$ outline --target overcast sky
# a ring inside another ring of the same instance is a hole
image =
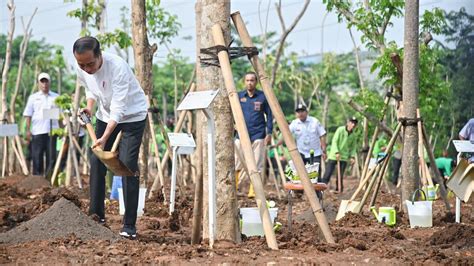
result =
[[[65,13],[79,7],[82,1],[78,0],[72,3],[66,3],[62,0],[15,0],[16,8],[16,24],[15,35],[23,35],[23,29],[21,23],[21,16],[26,22],[37,6],[38,11],[32,22],[33,34],[33,39],[45,38],[48,43],[62,45],[65,49],[65,53],[67,60],[70,65],[74,64],[72,53],[72,45],[80,30],[80,22],[76,19],[67,17]],[[289,49],[303,55],[320,53],[321,49],[321,24],[326,10],[321,0],[312,0],[305,14],[287,40],[291,45]],[[177,15],[182,26],[178,37],[173,39],[170,48],[180,49],[183,55],[189,57],[193,62],[195,57],[195,25],[194,0],[161,0],[161,5],[170,13]],[[281,34],[281,27],[275,9],[275,0],[231,0],[231,12],[240,11],[251,35],[262,34],[259,19],[259,1],[261,18],[264,24],[267,11],[269,9],[268,31],[276,31]],[[325,20],[324,41],[323,47],[325,52],[334,52],[338,53],[351,51],[353,47],[348,31],[344,23],[338,23],[335,13],[330,13]],[[420,0],[420,14],[423,10],[438,7],[448,11],[454,10],[458,11],[461,7],[465,7],[469,13],[474,14],[474,0]],[[124,6],[130,7],[130,1],[122,0],[109,0],[107,6],[107,31],[112,31],[120,26],[120,8]],[[285,21],[287,26],[292,23],[293,19],[303,6],[303,0],[282,0]],[[387,39],[396,41],[399,45],[403,43],[403,18],[394,20],[394,27],[387,30]],[[7,0],[0,0],[0,17],[1,33],[6,35],[8,28],[8,10],[6,6]],[[164,47],[160,47],[153,61],[163,61],[166,57],[167,52]],[[355,33],[359,45],[360,43],[359,34]],[[191,36],[190,40],[184,38]]]

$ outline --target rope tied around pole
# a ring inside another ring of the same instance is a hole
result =
[[[386,97],[389,97],[394,99],[398,101],[402,101],[402,99],[401,95],[395,94],[390,90],[390,92],[389,90],[386,94]]]
[[[422,118],[413,118],[403,117],[399,117],[398,120],[404,127],[409,126],[417,126],[420,121],[422,122],[423,121]]]
[[[250,59],[251,57],[259,54],[257,47],[231,47],[220,45],[200,49],[201,56],[199,56],[200,62],[202,67],[215,66],[220,68],[218,57],[218,53],[222,51],[227,51],[229,54],[229,59],[231,60],[246,56]],[[202,55],[207,55],[207,57],[203,57]]]

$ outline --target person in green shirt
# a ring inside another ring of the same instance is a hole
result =
[[[380,153],[385,153],[386,148],[388,143],[386,139],[382,134],[377,140],[374,146],[373,153],[372,151],[372,156],[373,158],[377,158],[378,157]]]
[[[347,121],[345,126],[338,127],[332,139],[332,140],[328,156],[328,161],[326,165],[326,170],[321,182],[328,184],[336,166],[338,161],[340,162],[341,184],[341,188],[339,188],[336,181],[336,190],[342,193],[343,189],[343,174],[349,159],[353,164],[356,153],[356,135],[354,134],[354,130],[358,123],[358,120],[354,117],[350,117]]]
[[[443,150],[443,154],[442,157],[436,158],[435,161],[436,166],[445,179],[448,179],[450,176],[451,175],[454,164],[454,160],[453,159],[448,157],[448,154],[446,150]]]

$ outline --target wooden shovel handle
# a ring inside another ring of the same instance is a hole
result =
[[[111,152],[115,152],[117,149],[120,142],[120,140],[122,136],[122,131],[120,131],[117,136],[112,147]]]
[[[95,133],[94,129],[91,123],[86,123],[86,128],[90,137],[91,137],[93,143],[95,143],[97,141],[97,137]],[[99,150],[103,150],[99,147],[95,147],[94,149]]]
[[[91,123],[87,123],[86,126],[86,128],[93,142],[96,142],[97,140],[97,138],[93,127]]]
[[[337,175],[338,181],[337,179],[338,185],[338,191],[341,192],[342,192],[342,183],[341,174],[340,163],[340,159],[337,159]]]

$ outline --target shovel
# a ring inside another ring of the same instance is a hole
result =
[[[474,190],[474,163],[470,163],[465,159],[461,159],[450,177],[447,182],[447,187],[451,189],[456,195],[458,197],[464,202],[468,202],[471,195]]]
[[[111,151],[103,151],[100,147],[96,147],[92,148],[92,152],[102,161],[107,168],[117,176],[138,176],[134,173],[126,166],[119,160],[118,155],[117,149],[121,138],[122,132],[119,132],[112,147]],[[80,116],[81,119],[86,125],[87,130],[94,144],[97,139],[96,135],[92,126],[91,121],[89,116],[81,111]]]
[[[377,167],[373,167],[359,185],[357,189],[354,193],[349,200],[342,200],[338,210],[338,212],[336,216],[336,220],[338,220],[344,217],[347,212],[354,212],[355,208],[361,203],[358,201],[354,201],[354,200],[366,184],[371,176],[373,175],[376,170]]]

